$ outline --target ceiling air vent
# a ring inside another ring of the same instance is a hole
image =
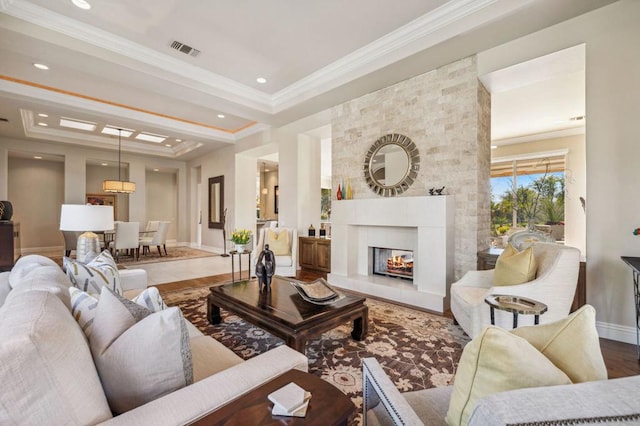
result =
[[[173,41],[170,46],[171,48],[179,51],[186,54],[196,57],[199,55],[200,51],[182,43],[178,41]]]

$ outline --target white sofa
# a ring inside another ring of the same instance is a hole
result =
[[[451,285],[451,310],[455,319],[467,334],[472,338],[479,334],[490,323],[490,308],[484,301],[486,296],[492,294],[501,294],[525,297],[545,303],[548,307],[547,312],[540,316],[540,324],[548,323],[564,318],[569,314],[576,290],[579,271],[580,253],[577,248],[551,243],[537,243],[532,246],[537,265],[536,279],[522,284],[494,286],[494,270],[476,271],[469,271],[459,280]],[[506,329],[513,329],[513,314],[495,309],[495,324]],[[519,325],[533,325],[533,315],[519,316]]]
[[[114,417],[110,410],[84,333],[71,314],[68,287],[72,284],[59,266],[49,259],[41,256],[31,255],[20,259],[11,271],[0,274],[0,381],[2,388],[0,395],[0,424],[68,424],[178,425],[195,421],[250,390],[291,369],[307,371],[308,361],[305,356],[285,346],[281,346],[249,360],[244,361],[216,340],[204,335],[187,321],[193,362],[194,383]],[[122,286],[128,298],[146,288],[146,273],[142,270],[122,270],[120,274]]]

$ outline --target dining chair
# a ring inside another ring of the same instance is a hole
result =
[[[139,258],[139,222],[120,222],[115,224],[115,240],[110,242],[109,247],[112,252],[115,252],[115,260],[118,261],[120,252],[120,250],[135,250],[132,254],[137,261]]]
[[[139,243],[143,249],[143,255],[149,253],[149,246],[156,246],[158,250],[159,255],[162,256],[161,245],[164,250],[164,254],[167,255],[166,244],[167,235],[169,227],[172,222],[166,221],[160,221],[157,231],[151,236],[147,235],[139,239]]]

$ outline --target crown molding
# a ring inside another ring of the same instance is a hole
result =
[[[168,129],[191,136],[212,139],[223,142],[232,143],[237,140],[236,136],[232,133],[175,120],[156,115],[117,106],[41,88],[0,79],[0,92],[4,92],[18,98],[34,99],[40,101],[44,101],[84,111],[88,111],[102,115],[117,117],[122,119],[139,121],[149,125],[153,125],[164,129]]]
[[[502,146],[520,143],[532,142],[537,141],[556,138],[585,134],[585,125],[580,125],[575,127],[534,134],[502,139],[491,141],[492,145]]]
[[[68,144],[78,145],[96,150],[96,148],[117,151],[119,147],[117,140],[113,137],[109,136],[97,135],[90,132],[82,133],[55,128],[38,126],[35,122],[33,110],[20,109],[20,113],[23,129],[27,137],[31,138],[58,142]],[[199,147],[203,145],[202,143],[190,141],[184,142],[171,148],[165,147],[163,144],[153,145],[146,144],[131,140],[123,140],[121,146],[123,152],[174,158]]]
[[[168,79],[175,83],[231,101],[267,113],[271,113],[271,97],[265,93],[230,79],[146,47],[116,35],[22,0],[12,0],[2,5],[2,12],[30,23],[56,32],[91,45],[107,50],[153,67],[144,71],[159,78]]]
[[[342,58],[303,78],[274,94],[270,95],[225,77],[132,42],[124,38],[32,4],[25,0],[0,0],[2,11],[14,17],[123,56],[149,66],[145,71],[153,76],[269,114],[278,113],[320,94],[324,93],[350,81],[370,73],[455,36],[459,35],[527,6],[535,0],[453,0]]]
[[[281,90],[273,95],[273,106],[275,114],[282,111],[308,99],[405,58],[422,50],[432,47],[441,42],[466,32],[511,13],[536,0],[524,0],[516,2],[503,0],[452,0],[429,13],[424,15],[365,46],[353,52]]]

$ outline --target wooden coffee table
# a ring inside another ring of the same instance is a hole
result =
[[[197,426],[223,425],[227,426],[236,425],[303,425],[310,426],[347,425],[349,417],[355,413],[356,408],[352,401],[338,389],[329,383],[314,375],[297,370],[291,370],[255,389],[191,424]],[[270,413],[274,405],[268,399],[268,394],[291,382],[293,382],[312,394],[307,412],[304,418],[294,417],[274,416]]]
[[[273,276],[270,292],[260,292],[257,279],[249,280],[211,287],[208,301],[207,318],[212,325],[221,323],[220,308],[224,308],[251,323],[285,340],[287,345],[304,354],[306,342],[309,338],[330,330],[349,321],[353,321],[352,337],[356,340],[364,340],[368,331],[368,309],[364,302],[365,298],[345,295],[340,300],[328,305],[317,305],[303,300],[286,278]]]

